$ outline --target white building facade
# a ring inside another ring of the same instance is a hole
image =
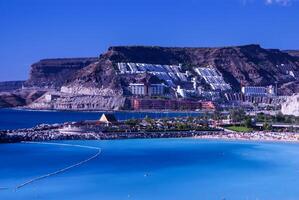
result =
[[[148,86],[142,83],[131,83],[129,87],[131,92],[133,95],[142,96],[164,96],[166,91],[167,86],[166,85],[162,83],[163,84],[151,84]]]
[[[266,96],[268,94],[267,89],[266,87],[254,86],[246,86],[241,88],[242,93],[246,96]]]

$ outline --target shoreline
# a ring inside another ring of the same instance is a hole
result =
[[[133,139],[138,138],[142,139],[163,138],[180,138],[211,139],[234,140],[269,141],[299,142],[299,132],[282,132],[260,131],[257,130],[253,131],[243,132],[229,131],[224,128],[207,124],[206,124],[200,119],[189,119],[188,117],[164,119],[157,119],[145,120],[141,119],[133,121],[118,121],[115,119],[108,120],[104,114],[104,120],[93,120],[77,122],[68,122],[52,124],[40,124],[34,127],[9,130],[0,130],[0,143],[15,143],[25,141],[42,141],[65,140],[106,140],[129,139]]]
[[[195,136],[195,139],[212,139],[231,140],[246,141],[271,142],[287,142],[298,143],[299,141],[299,133],[297,132],[280,132],[262,131],[242,132],[228,132],[224,131],[223,134],[213,135],[205,135]]]
[[[107,139],[73,139],[67,138],[69,139],[40,140],[29,140],[10,142],[0,142],[0,146],[2,144],[19,144],[24,143],[22,144],[31,143],[43,143],[59,141],[99,141],[118,140],[145,140],[166,139],[188,139],[203,140],[201,141],[208,140],[216,141],[235,142],[248,142],[271,143],[292,144],[299,144],[299,140],[287,140],[269,139],[265,140],[264,138],[263,140],[255,139],[228,138],[220,137],[205,137],[191,136],[189,137],[154,137],[149,138],[141,137],[127,138]],[[0,190],[6,188],[0,188]]]
[[[72,109],[68,110],[42,109],[35,109],[20,107],[11,107],[7,108],[0,108],[0,109],[7,110],[27,111],[36,112],[77,112],[96,113],[101,112],[106,113],[104,112],[112,113],[110,112],[116,113],[121,112],[126,113],[186,113],[199,114],[203,114],[207,112],[212,112],[210,111],[204,111],[206,110],[198,111],[192,111],[184,110],[180,111],[176,110],[158,110],[160,111],[154,110],[74,110]]]
[[[224,141],[238,141],[253,142],[270,143],[282,143],[299,144],[299,140],[287,140],[269,139],[253,139],[237,138],[233,138],[215,137],[193,137],[193,139],[200,140],[207,140]]]
[[[68,132],[66,133],[58,131],[61,126],[57,125],[55,127],[51,126],[41,127],[37,127],[30,129],[21,129],[6,131],[0,131],[0,144],[27,142],[47,142],[51,141],[72,140],[113,140],[136,139],[150,139],[173,138],[171,139],[180,138],[186,138],[215,140],[232,141],[243,141],[266,142],[282,142],[299,143],[299,133],[295,132],[228,132],[221,130],[202,130],[194,131],[196,130],[170,131],[157,131],[149,132],[145,131],[131,132]]]

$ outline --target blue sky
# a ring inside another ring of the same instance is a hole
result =
[[[266,48],[299,49],[299,0],[294,0],[0,0],[0,81],[9,80],[22,80],[27,79],[31,64],[43,58],[97,56],[113,45],[150,45],[173,46],[219,46],[238,45],[252,43],[258,43]]]

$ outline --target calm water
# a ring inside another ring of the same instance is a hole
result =
[[[78,144],[101,148],[102,152],[98,158],[63,173],[40,180],[15,191],[15,187],[31,179],[66,167],[86,159],[95,154],[98,150],[76,147],[39,144],[0,144],[0,200],[25,200],[29,199],[46,200],[68,199],[75,200],[124,200],[128,199],[147,200],[281,200],[299,200],[299,144],[293,144],[215,141],[190,139],[153,139],[151,140],[126,140],[104,141],[60,141],[56,143]],[[8,129],[30,127],[40,123],[52,123],[68,121],[78,121],[88,119],[97,119],[101,113],[73,112],[47,112],[4,110],[0,110],[0,129]],[[166,113],[162,114],[148,113],[134,113],[116,112],[117,119],[138,118],[148,116],[154,117],[188,115],[188,113]]]
[[[22,110],[4,109],[0,109],[0,130],[12,129],[21,128],[29,128],[37,125],[43,123],[51,124],[56,123],[62,123],[68,121],[94,120],[99,119],[103,112],[64,112],[60,111],[56,112],[46,111],[28,111]],[[147,116],[153,118],[169,117],[184,116],[196,116],[201,115],[201,113],[173,112],[156,112],[158,113],[150,112],[115,112],[115,115],[118,120],[123,120],[133,118],[143,118]]]
[[[37,144],[8,144],[0,145],[0,187],[9,187],[9,190],[0,190],[0,199],[10,200],[37,199],[48,200],[52,199],[93,200],[103,199],[108,200],[136,199],[141,200],[224,200],[299,200],[299,145],[293,144],[212,141],[207,140],[185,139],[154,139],[148,140],[91,141],[64,141],[64,143],[87,145],[102,148],[102,154],[94,160],[61,174],[44,179],[28,185],[21,189],[14,191],[15,186],[31,178],[62,168],[86,158],[94,154],[96,150],[73,147],[67,147]]]

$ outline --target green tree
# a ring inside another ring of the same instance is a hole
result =
[[[217,110],[213,113],[213,119],[216,120],[220,120],[222,117],[221,113]]]
[[[132,126],[136,126],[138,122],[138,120],[136,119],[129,119],[125,121],[125,124]]]
[[[264,113],[262,112],[260,113],[258,113],[257,116],[257,121],[262,122],[266,121],[266,117]]]
[[[270,123],[266,122],[263,124],[263,130],[268,130],[268,131],[272,130],[272,125]]]
[[[239,108],[238,109],[234,109],[230,110],[230,119],[234,122],[240,122],[244,120],[246,115],[245,111],[243,109]]]
[[[187,118],[188,123],[189,122],[193,122],[194,118],[195,117],[189,116]]]
[[[285,122],[285,118],[283,114],[280,112],[275,116],[275,121],[278,122]]]
[[[146,115],[146,117],[144,119],[147,123],[152,124],[154,123],[154,120],[150,118]]]
[[[251,128],[252,126],[252,119],[250,118],[246,118],[244,122],[244,126],[248,128]]]

